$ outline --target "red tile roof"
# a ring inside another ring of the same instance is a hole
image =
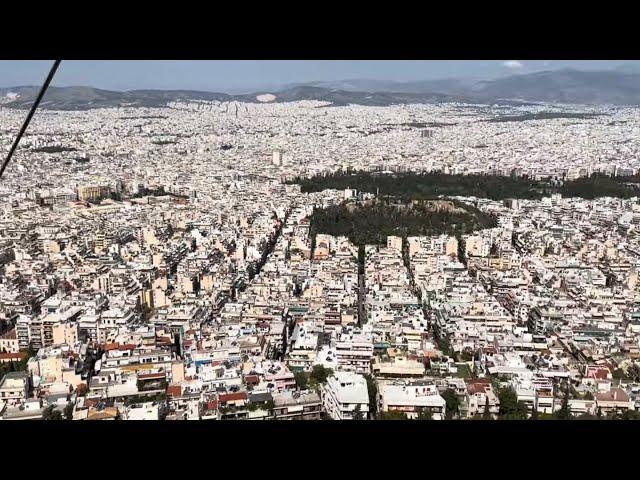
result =
[[[171,385],[167,387],[167,395],[173,397],[178,397],[182,395],[182,387],[179,385]]]
[[[486,378],[480,378],[469,381],[467,388],[469,394],[473,395],[479,393],[484,393],[492,388],[490,379]]]
[[[489,378],[485,377],[483,378],[479,378],[471,380],[469,380],[468,384],[491,384],[491,380]]]
[[[595,395],[597,401],[603,402],[607,401],[608,402],[629,402],[629,396],[623,389],[618,387],[614,387],[608,392],[600,392]]]
[[[468,393],[472,395],[480,393],[484,393],[492,388],[488,385],[482,384],[472,384],[468,386]]]
[[[0,353],[0,360],[11,361],[11,360],[15,360],[19,361],[24,359],[27,355],[27,354],[23,352],[19,352],[17,353]]]
[[[597,379],[606,380],[612,377],[611,372],[608,367],[603,366],[599,367],[589,367],[588,376]]]
[[[246,392],[239,392],[235,393],[229,393],[221,394],[219,395],[219,399],[220,403],[225,403],[225,402],[241,400],[245,400],[248,398]]]

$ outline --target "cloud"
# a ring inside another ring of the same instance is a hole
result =
[[[502,65],[510,69],[517,70],[515,69],[520,69],[524,66],[522,62],[515,60],[511,60],[507,61],[504,61]]]

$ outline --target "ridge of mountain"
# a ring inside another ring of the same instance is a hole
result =
[[[81,110],[117,107],[165,107],[169,102],[182,101],[236,102],[256,103],[267,102],[291,102],[303,100],[315,100],[329,103],[334,106],[355,105],[381,106],[422,103],[430,104],[452,102],[486,104],[556,103],[581,104],[640,105],[640,73],[616,70],[606,71],[583,71],[564,69],[506,76],[488,80],[466,79],[451,79],[405,82],[357,79],[334,82],[316,82],[301,84],[291,84],[276,90],[242,94],[188,90],[164,90],[144,89],[124,91],[107,90],[86,86],[50,87],[42,101],[41,108],[56,110]],[[10,108],[29,108],[40,88],[36,86],[19,86],[0,89],[0,105]]]

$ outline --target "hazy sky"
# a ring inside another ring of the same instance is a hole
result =
[[[136,89],[191,89],[215,91],[249,91],[255,89],[266,89],[289,83],[352,79],[370,79],[408,81],[456,77],[478,77],[489,78],[516,73],[527,73],[536,71],[567,68],[586,70],[601,70],[618,68],[623,65],[640,69],[640,61],[608,60],[596,60],[546,61],[538,60],[408,61],[328,61],[291,60],[227,61],[79,61],[63,61],[52,84],[59,86],[86,85],[100,88],[117,90]],[[0,61],[0,86],[41,85],[51,63],[47,61]]]

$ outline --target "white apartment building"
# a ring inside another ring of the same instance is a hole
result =
[[[322,401],[324,410],[331,419],[338,420],[348,420],[353,419],[355,413],[359,407],[363,420],[367,418],[369,410],[369,399],[366,379],[361,375],[349,372],[336,372],[333,376],[328,379],[322,393]]]
[[[415,418],[424,410],[431,410],[434,420],[440,420],[444,418],[446,407],[446,400],[440,395],[436,386],[432,383],[421,381],[396,381],[381,384],[379,388],[380,412],[399,411],[405,413],[409,419]]]

